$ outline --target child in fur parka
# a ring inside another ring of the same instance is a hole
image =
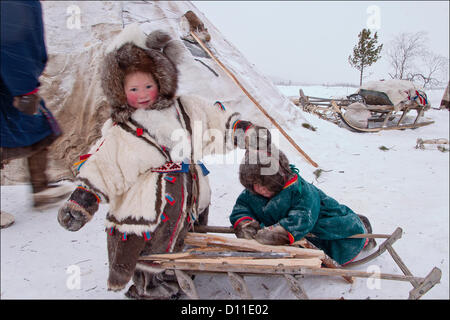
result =
[[[373,248],[376,244],[374,239],[345,239],[351,235],[372,232],[369,220],[364,216],[355,214],[350,208],[338,202],[313,185],[307,182],[299,175],[298,170],[295,166],[289,164],[287,157],[280,151],[272,147],[272,154],[256,151],[247,151],[244,159],[240,166],[239,178],[242,185],[246,188],[239,196],[230,215],[230,221],[235,229],[236,236],[241,238],[254,239],[263,244],[276,245],[290,244],[301,239],[310,233],[316,236],[306,238],[339,263],[344,264],[349,262],[356,257],[363,248]]]
[[[102,70],[102,87],[112,109],[111,118],[106,121],[102,129],[102,136],[86,155],[81,156],[77,178],[79,185],[58,213],[58,222],[69,231],[77,231],[93,217],[101,202],[110,204],[106,219],[107,242],[109,265],[108,290],[123,290],[132,277],[134,282],[126,294],[128,297],[158,299],[174,298],[178,293],[179,287],[171,276],[146,265],[136,263],[141,255],[181,251],[187,230],[195,223],[206,224],[210,199],[210,190],[206,168],[200,161],[203,156],[213,153],[224,153],[236,147],[251,147],[258,138],[266,146],[270,137],[269,132],[240,119],[239,113],[233,113],[220,103],[214,103],[197,96],[176,96],[178,73],[176,67],[183,50],[181,42],[172,40],[169,35],[161,31],[155,31],[147,36],[135,25],[128,25],[107,48]]]

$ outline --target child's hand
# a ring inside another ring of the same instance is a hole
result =
[[[238,148],[245,149],[259,150],[270,151],[271,141],[271,135],[270,131],[266,128],[261,126],[255,125],[248,121],[244,120],[240,120],[237,124],[234,133],[234,143]]]
[[[271,135],[270,131],[266,128],[261,126],[254,125],[246,132],[245,137],[245,148],[247,149],[260,150],[269,151],[271,143]]]
[[[70,231],[77,231],[87,223],[92,217],[86,210],[78,204],[72,201],[68,201],[59,209],[58,216],[58,221],[61,226]]]
[[[290,243],[289,237],[289,233],[283,227],[277,224],[271,226],[263,228],[256,233],[255,239],[260,243],[268,245],[284,245]]]
[[[238,238],[253,239],[257,233],[257,232],[260,228],[260,225],[258,221],[254,220],[250,221],[244,221],[238,224],[236,228],[235,233]]]
[[[97,195],[81,186],[80,186],[74,190],[74,191],[70,196],[69,200],[61,207],[58,213],[58,223],[66,229],[70,231],[76,231],[83,227],[87,222],[91,220],[96,211],[98,210],[100,201]]]

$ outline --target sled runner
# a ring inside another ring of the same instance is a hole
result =
[[[430,107],[425,97],[423,98],[424,93],[416,91],[417,95],[410,97],[410,100],[403,101],[396,105],[393,104],[385,93],[381,92],[361,89],[358,94],[353,94],[344,99],[330,99],[310,96],[306,96],[301,88],[300,91],[300,98],[292,101],[303,108],[303,110],[317,115],[321,118],[338,124],[342,121],[347,126],[353,130],[359,132],[378,132],[384,130],[413,129],[434,123],[434,121],[427,121],[419,122],[419,120]],[[410,110],[414,110],[418,113],[413,122],[405,123],[406,116]]]
[[[252,295],[243,276],[259,275],[283,277],[288,283],[292,291],[298,299],[309,299],[302,285],[301,280],[304,276],[313,275],[342,277],[348,282],[353,283],[353,277],[370,278],[410,282],[413,288],[409,293],[409,299],[418,299],[426,293],[436,284],[440,282],[441,270],[435,266],[425,278],[414,276],[393,248],[393,243],[402,237],[402,228],[397,228],[391,235],[375,234],[354,235],[353,238],[359,237],[384,238],[384,242],[379,245],[376,251],[362,259],[348,263],[343,267],[305,239],[298,241],[291,245],[279,246],[263,245],[254,240],[240,239],[209,234],[199,232],[234,233],[232,228],[224,227],[196,226],[194,232],[189,232],[185,239],[185,245],[191,247],[184,252],[165,254],[154,254],[141,257],[138,263],[142,269],[146,268],[165,270],[171,270],[176,274],[179,285],[190,299],[199,299],[197,288],[191,276],[199,273],[227,274],[233,288],[242,299],[252,299]],[[402,271],[403,275],[350,270],[347,267],[360,265],[372,260],[385,252],[387,251]]]

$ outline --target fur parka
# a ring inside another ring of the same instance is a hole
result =
[[[114,290],[123,289],[135,272],[137,261],[140,255],[178,251],[182,248],[185,234],[194,222],[206,223],[211,193],[205,166],[199,161],[208,154],[223,154],[238,146],[243,146],[245,138],[257,134],[250,122],[240,120],[240,114],[199,96],[176,96],[177,76],[176,62],[180,53],[176,48],[177,44],[162,32],[155,32],[145,37],[138,27],[130,25],[107,48],[102,77],[102,87],[112,108],[111,119],[107,120],[102,129],[102,136],[81,160],[77,177],[78,187],[58,213],[58,220],[62,226],[71,231],[76,231],[92,218],[101,202],[110,204],[106,220],[106,227],[108,243],[109,271],[108,288]],[[159,99],[148,109],[134,109],[127,105],[123,85],[124,73],[131,68],[152,73],[159,86]]]
[[[276,192],[273,197],[267,198],[255,193],[253,189],[253,183],[261,183],[261,164],[248,164],[249,160],[248,154],[240,168],[240,180],[246,188],[238,197],[229,218],[234,228],[238,229],[240,223],[244,221],[257,221],[261,228],[278,224],[286,230],[291,243],[300,240],[309,233],[315,234],[316,238],[307,238],[340,264],[347,263],[357,256],[366,244],[368,239],[346,239],[352,235],[367,232],[362,221],[352,209],[338,202],[313,185],[307,182],[299,175],[298,170],[295,166],[289,165],[286,157],[281,151],[277,156],[271,156],[279,165],[272,175],[264,177],[277,188],[278,177],[285,177],[281,190]],[[289,169],[289,175],[285,174]]]

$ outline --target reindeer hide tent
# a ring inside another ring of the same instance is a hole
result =
[[[111,40],[128,24],[137,23],[146,34],[158,29],[166,31],[175,39],[182,42],[185,48],[182,62],[178,67],[180,73],[178,94],[196,94],[213,101],[222,101],[225,106],[240,112],[242,116],[268,128],[274,128],[271,124],[242,91],[189,35],[190,25],[185,15],[187,11],[192,11],[200,18],[210,36],[207,46],[236,76],[243,85],[281,126],[288,130],[294,119],[306,122],[301,111],[279,92],[269,79],[259,73],[255,68],[220,32],[191,2],[152,1],[132,2],[91,2],[75,1],[71,2],[42,2],[45,27],[46,43],[49,59],[45,70],[40,79],[41,84],[40,93],[59,122],[64,134],[51,146],[48,173],[52,181],[72,179],[74,173],[72,166],[89,148],[100,135],[100,130],[110,111],[100,85],[100,63]],[[10,162],[2,172],[2,185],[27,182],[24,158]],[[299,144],[312,133],[306,132],[304,137],[293,137]],[[287,142],[280,138],[280,148]]]

